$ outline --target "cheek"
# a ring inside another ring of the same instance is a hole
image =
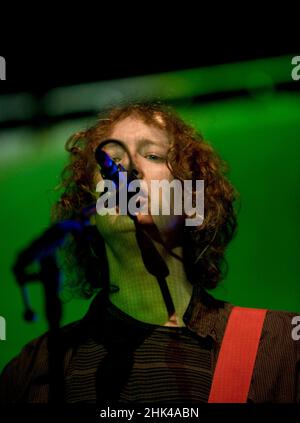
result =
[[[164,180],[171,181],[175,178],[173,176],[170,172],[166,165],[160,165],[162,166],[157,165],[154,167],[149,167],[148,169],[144,169],[144,181],[145,181],[148,188],[148,193],[149,207],[151,203],[155,203],[158,201],[159,206],[159,210],[161,208],[162,200],[162,192],[160,189],[158,196],[159,197],[155,196],[153,199],[151,193],[151,181],[156,180],[156,181],[160,181]]]
[[[144,174],[144,178],[149,182],[152,180],[166,180],[170,181],[174,179],[174,178],[167,166],[164,164],[160,165],[155,165],[145,166],[143,170]]]

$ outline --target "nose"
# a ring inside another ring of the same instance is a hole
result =
[[[134,167],[131,171],[131,175],[132,175],[134,179],[141,179],[141,175],[139,171],[135,168]]]
[[[134,165],[130,168],[130,173],[133,179],[143,179],[143,173],[138,166]]]
[[[135,179],[142,179],[144,175],[143,174],[142,168],[138,160],[138,158],[134,157],[131,156],[130,160],[129,169],[129,173],[130,171],[133,175]]]

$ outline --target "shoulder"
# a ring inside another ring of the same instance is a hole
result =
[[[248,398],[249,402],[272,402],[277,403],[300,402],[300,317],[294,312],[268,309],[265,314],[260,334]],[[230,316],[234,308],[241,310],[241,315],[235,315],[243,318],[239,325],[244,331],[251,330],[253,326],[251,321],[257,310],[263,311],[259,309],[247,307],[238,307],[232,305],[227,309],[226,316],[226,327]],[[241,357],[244,359],[244,350],[240,350]],[[261,312],[256,314],[261,317]]]
[[[297,313],[288,311],[267,310],[261,336],[261,341],[265,341],[263,343],[268,344],[272,343],[274,348],[278,345],[278,349],[284,353],[284,346],[287,347],[300,357],[300,341],[296,342],[300,339],[300,314],[298,315]]]
[[[3,370],[0,376],[0,403],[8,403],[21,401],[33,380],[41,380],[47,377],[48,371],[48,344],[49,332],[47,332],[26,344],[22,349],[21,352],[8,363]],[[60,329],[60,338],[62,341],[62,346],[66,351],[71,348],[76,342],[76,337],[78,337],[78,332],[81,333],[80,328],[82,322],[81,320],[73,322],[65,326]]]
[[[275,351],[274,348],[278,348],[283,355],[289,350],[299,354],[300,348],[300,342],[294,342],[300,339],[300,313],[298,314],[294,312],[277,310],[266,309],[265,316],[263,322],[260,339],[259,348],[272,346],[272,354],[274,355]],[[259,309],[247,307],[238,307],[230,305],[232,306],[228,310],[228,317],[235,308],[245,312],[244,323],[245,321],[245,331],[247,328],[247,317],[251,315],[255,315],[255,311],[263,311]],[[288,346],[288,350],[284,348]]]
[[[299,402],[300,384],[299,374],[300,354],[300,336],[296,340],[295,333],[295,321],[297,317],[297,313],[286,311],[267,310],[262,330],[254,368],[250,393],[250,397],[257,402],[263,402],[267,401],[276,402]]]
[[[279,363],[286,368],[286,370],[290,369],[290,371],[295,370],[300,360],[300,316],[293,312],[285,311],[268,310],[266,314],[261,336],[260,347],[263,353],[271,357],[273,361]]]
[[[27,343],[22,349],[20,353],[7,364],[3,371],[1,376],[13,365],[19,364],[23,364],[22,368],[26,367],[30,367],[29,364],[32,360],[37,360],[41,356],[48,355],[48,345],[49,331],[36,338]],[[78,320],[60,328],[59,335],[63,342],[66,347],[74,341],[78,330],[82,324],[82,320]]]
[[[266,312],[264,317],[261,335],[261,339],[269,338],[268,339],[276,340],[285,339],[289,342],[296,340],[296,333],[297,335],[297,339],[300,339],[300,313],[298,314],[294,312],[288,311],[265,309]],[[246,328],[247,324],[247,317],[254,316],[256,311],[264,311],[264,309],[249,307],[237,306],[223,301],[218,309],[218,313],[224,315],[227,324],[230,316],[234,309],[239,310],[238,318],[242,318]]]

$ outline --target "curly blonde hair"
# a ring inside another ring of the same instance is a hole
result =
[[[167,164],[174,177],[179,180],[193,180],[200,179],[204,180],[204,193],[205,203],[204,208],[205,218],[200,227],[184,227],[184,235],[183,254],[185,270],[189,279],[192,284],[199,284],[205,289],[214,289],[227,272],[227,265],[224,255],[226,246],[234,236],[237,225],[236,213],[234,203],[238,194],[226,176],[229,167],[194,128],[183,121],[170,107],[156,103],[149,104],[132,104],[113,108],[101,115],[95,125],[83,131],[78,132],[70,137],[66,144],[66,149],[70,155],[68,164],[62,172],[62,180],[60,186],[63,190],[59,200],[53,207],[52,216],[55,221],[71,219],[83,208],[96,200],[94,176],[97,168],[94,153],[101,140],[108,137],[117,123],[129,116],[140,118],[144,123],[153,125],[166,131],[172,141],[167,156]],[[80,244],[71,237],[64,246],[64,263],[66,267],[68,283],[81,296],[88,298],[98,289],[104,286],[105,273],[104,269],[107,264],[105,257],[105,248],[98,248],[98,255],[95,248],[87,248],[85,244]],[[99,234],[95,231],[92,243],[99,245]]]

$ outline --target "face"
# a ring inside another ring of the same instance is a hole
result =
[[[130,171],[134,168],[138,173],[138,177],[146,183],[148,187],[148,197],[149,211],[150,213],[151,195],[150,184],[152,180],[163,180],[172,181],[173,177],[167,165],[167,155],[170,143],[167,133],[162,129],[145,123],[137,117],[130,116],[117,123],[114,127],[108,138],[118,140],[121,144],[113,143],[104,143],[103,149],[116,163],[120,163],[126,170]],[[138,214],[138,219],[140,223],[145,225],[154,223],[161,232],[166,231],[174,228],[180,220],[181,216],[153,216],[149,213],[148,215],[142,214]]]

